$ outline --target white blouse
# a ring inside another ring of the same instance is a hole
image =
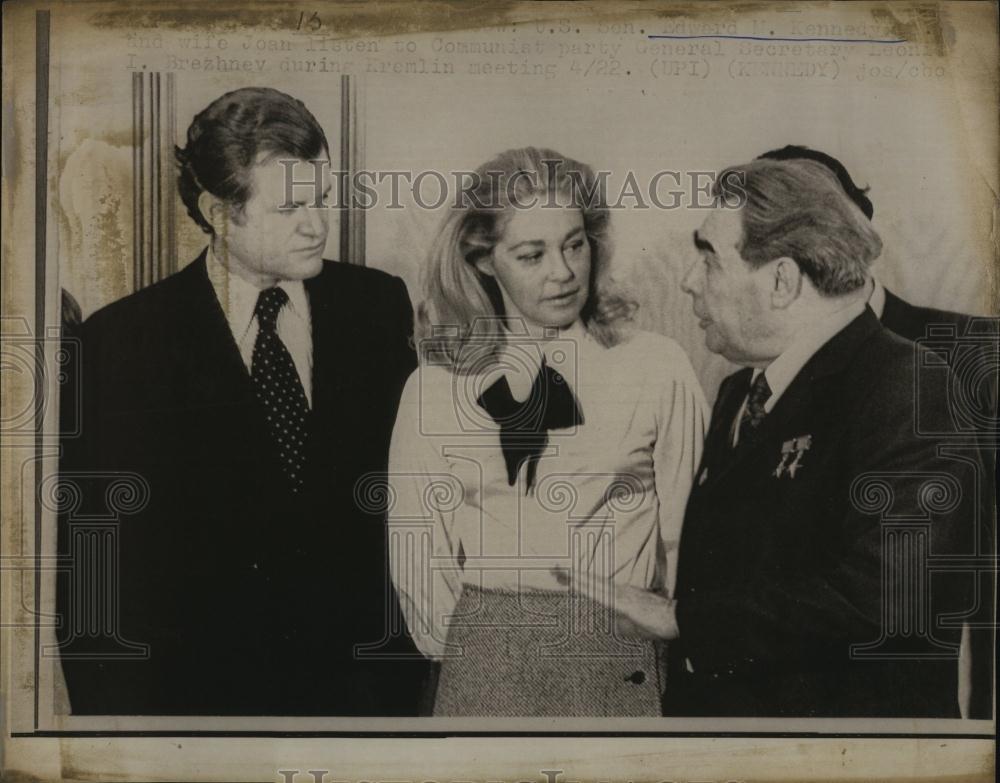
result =
[[[465,583],[488,589],[566,590],[556,573],[670,592],[674,583],[677,546],[689,490],[700,461],[708,408],[688,357],[672,339],[646,332],[632,332],[621,344],[605,349],[578,324],[544,344],[510,342],[496,364],[470,375],[455,374],[445,367],[423,365],[409,378],[403,393],[390,449],[389,478],[390,568],[408,627],[420,650],[429,658],[443,658],[449,620]],[[531,492],[525,488],[526,464],[520,467],[515,485],[511,487],[499,439],[499,427],[475,400],[504,373],[515,399],[526,399],[544,350],[545,361],[567,379],[583,413],[582,425],[549,433]]]

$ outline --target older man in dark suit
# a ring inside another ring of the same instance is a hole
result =
[[[714,716],[957,717],[957,655],[960,627],[946,619],[968,607],[967,585],[938,563],[971,553],[977,465],[938,454],[936,440],[916,433],[918,417],[934,431],[950,426],[946,395],[928,385],[943,382],[939,373],[916,379],[920,356],[913,344],[884,329],[867,305],[869,266],[882,249],[878,235],[850,202],[830,170],[818,162],[758,160],[722,173],[717,190],[719,203],[694,236],[702,257],[684,280],[710,349],[747,368],[724,380],[716,401],[702,465],[688,505],[680,547],[670,658],[664,705],[665,714]]]
[[[96,512],[106,496],[92,484],[122,476],[140,484],[143,497],[118,520],[113,539],[111,611],[89,605],[88,586],[104,578],[69,514],[60,521],[60,548],[74,562],[58,587],[62,660],[73,714],[415,715],[425,666],[404,634],[393,633],[387,619],[398,615],[386,574],[384,510],[374,498],[355,498],[359,478],[386,468],[388,444],[403,383],[416,365],[410,342],[411,309],[403,282],[382,272],[323,260],[330,212],[316,199],[330,188],[328,144],[320,126],[301,102],[272,89],[248,88],[225,94],[196,116],[178,153],[180,191],[189,213],[210,238],[207,249],[183,271],[92,314],[82,329],[82,437],[67,444],[67,480],[86,488],[85,509]],[[290,176],[318,187],[289,188]]]
[[[955,326],[958,335],[964,335],[973,321],[973,316],[962,313],[911,304],[882,286],[872,275],[868,284],[869,304],[885,326],[897,334],[913,342],[927,335],[929,326]],[[788,145],[783,148],[772,150],[761,155],[759,159],[784,160],[813,160],[827,167],[837,178],[843,190],[869,220],[873,218],[874,206],[868,195],[868,190],[857,185],[841,161],[821,151],[799,145]]]
[[[995,475],[997,434],[997,392],[998,319],[979,318],[963,313],[912,304],[886,289],[873,274],[868,281],[868,305],[886,328],[911,341],[920,341],[943,356],[958,376],[964,380],[960,402],[952,396],[952,408],[965,408],[964,418],[973,420],[981,440],[987,473],[985,479]],[[967,717],[990,720],[994,714],[995,600],[995,569],[983,568],[978,575],[977,609],[967,627],[970,663]],[[874,206],[866,189],[857,185],[841,161],[821,151],[799,145],[788,145],[763,154],[760,158],[778,160],[813,160],[822,164],[833,172],[844,191],[869,221],[874,217]],[[995,514],[986,512],[979,529],[979,553],[997,555]]]

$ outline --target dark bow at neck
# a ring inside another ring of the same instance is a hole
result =
[[[477,402],[500,427],[500,440],[507,470],[509,485],[514,486],[522,463],[527,462],[526,477],[526,492],[531,492],[534,486],[537,463],[548,442],[548,431],[573,427],[585,422],[578,402],[564,377],[548,366],[543,358],[540,369],[532,385],[528,398],[522,402],[515,401],[505,374],[482,393]]]

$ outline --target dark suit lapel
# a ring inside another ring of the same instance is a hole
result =
[[[184,278],[179,330],[181,334],[176,343],[186,355],[184,363],[189,367],[185,386],[189,405],[224,406],[252,402],[249,375],[221,306],[207,276],[205,251],[199,258],[179,273]]]
[[[181,312],[177,345],[185,354],[180,360],[185,376],[182,380],[189,420],[199,422],[201,430],[219,449],[218,459],[226,463],[243,465],[241,469],[258,478],[249,478],[245,484],[264,498],[272,495],[267,489],[272,478],[280,474],[275,446],[266,427],[265,414],[254,393],[249,372],[241,356],[230,326],[208,277],[204,252],[201,257],[180,273],[188,278],[184,281],[184,307]]]
[[[349,365],[345,366],[345,349],[349,336],[345,333],[346,303],[341,301],[343,294],[330,278],[334,276],[334,269],[327,264],[321,275],[305,280],[305,287],[309,299],[313,360],[313,402],[312,409],[315,416],[327,416],[336,406],[344,385],[345,370],[349,373]]]
[[[720,386],[713,409],[705,439],[705,445],[700,466],[696,475],[692,496],[696,496],[707,483],[723,470],[725,465],[732,457],[732,423],[746,395],[752,375],[752,369],[746,368],[724,379]]]
[[[265,415],[253,392],[248,371],[241,357],[230,327],[207,274],[203,255],[177,274],[177,296],[170,309],[166,346],[171,353],[169,382],[173,388],[170,397],[178,424],[176,435],[197,452],[191,457],[220,482],[237,482],[245,489],[247,503],[261,507],[273,501],[272,477],[280,474],[275,448],[266,429]],[[243,522],[237,519],[226,519],[224,527],[238,529]]]
[[[844,368],[856,354],[862,342],[881,327],[874,313],[867,306],[864,311],[819,349],[802,368],[765,418],[750,442],[740,443],[736,449],[729,448],[729,459],[721,457],[715,461],[714,470],[705,478],[704,489],[725,479],[735,468],[760,455],[761,450],[772,441],[774,433],[810,406],[818,383]],[[727,404],[724,419],[718,423],[719,429],[727,434],[746,393],[746,384],[742,383],[742,395],[737,388],[731,394],[737,399]],[[714,448],[725,449],[732,441],[727,439],[720,440],[717,432]],[[712,430],[717,426],[713,416]]]
[[[746,368],[725,379],[720,387],[717,399],[706,436],[703,465],[699,475],[699,482],[702,475],[714,475],[731,456],[732,448],[732,424],[747,393],[752,375],[752,369]]]
[[[313,466],[326,465],[329,469],[335,462],[333,455],[344,454],[343,445],[338,438],[343,429],[337,423],[342,417],[356,415],[348,404],[348,393],[356,361],[351,352],[359,348],[352,339],[352,308],[348,292],[338,285],[336,263],[325,263],[322,274],[304,281],[309,300],[313,358],[312,391],[312,408],[310,420],[310,461]],[[329,481],[330,475],[319,478]]]
[[[881,319],[886,328],[908,339],[913,339],[911,336],[915,329],[912,317],[913,307],[885,288],[885,300]],[[919,327],[915,330],[919,333]]]

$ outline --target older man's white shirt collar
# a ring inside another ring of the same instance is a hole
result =
[[[530,397],[531,388],[540,370],[543,356],[547,365],[561,374],[571,385],[576,376],[576,361],[582,346],[591,338],[581,322],[577,320],[570,327],[558,331],[558,335],[544,342],[540,342],[507,332],[507,342],[498,354],[496,365],[490,371],[484,389],[488,387],[502,376],[506,376],[513,398],[521,403]]]
[[[831,339],[864,311],[867,303],[862,300],[814,322],[800,332],[792,344],[763,370],[757,368],[753,375],[753,380],[763,371],[772,394],[764,405],[765,411],[770,412],[788,387],[810,359]]]
[[[254,321],[256,304],[261,290],[239,276],[230,272],[215,255],[213,248],[209,246],[206,257],[206,263],[208,276],[229,325],[238,344],[242,342]],[[289,297],[288,306],[295,315],[304,320],[309,319],[308,299],[303,282],[299,280],[283,280],[276,285],[285,291]]]
[[[873,289],[868,301],[868,305],[873,311],[878,319],[881,321],[886,302],[886,290],[879,280],[873,277],[872,279],[873,285]]]

